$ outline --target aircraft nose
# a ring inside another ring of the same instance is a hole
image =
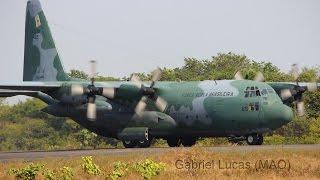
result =
[[[292,121],[293,117],[293,113],[291,108],[283,104],[273,104],[264,108],[264,117],[267,122],[269,128],[270,127],[272,129],[276,129]]]
[[[280,109],[281,116],[281,120],[285,123],[284,124],[290,123],[288,122],[292,121],[293,117],[293,112],[291,108],[285,105],[282,105]]]

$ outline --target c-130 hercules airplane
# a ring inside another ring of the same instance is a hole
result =
[[[44,13],[38,0],[30,0],[27,4],[26,14],[24,64],[23,81],[33,81],[14,84],[0,84],[0,97],[8,97],[19,95],[24,95],[38,98],[48,104],[42,111],[58,117],[69,117],[84,127],[102,136],[116,138],[122,141],[125,148],[140,147],[149,147],[153,138],[165,138],[170,147],[181,146],[194,146],[198,137],[227,137],[234,142],[246,140],[249,145],[261,145],[263,141],[263,134],[285,125],[293,119],[293,110],[285,104],[296,102],[302,110],[302,94],[307,90],[314,90],[319,88],[319,84],[301,83],[266,83],[258,81],[242,80],[240,73],[236,74],[236,80],[228,80],[181,82],[158,82],[161,75],[160,69],[154,70],[151,82],[141,82],[136,76],[132,76],[131,81],[115,82],[95,82],[93,76],[90,82],[70,78],[64,71],[46,20]]]

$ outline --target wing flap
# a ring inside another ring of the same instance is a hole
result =
[[[6,90],[0,89],[0,97],[10,97],[18,95],[34,96],[36,96],[38,92],[36,91],[31,91],[15,90]]]

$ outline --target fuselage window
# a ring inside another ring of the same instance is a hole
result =
[[[255,102],[255,110],[258,111],[259,111],[260,106],[259,108],[259,102]]]
[[[242,107],[242,111],[246,111],[250,112],[259,111],[260,107],[259,102],[253,102],[251,103],[250,103]]]
[[[245,97],[247,98],[249,96],[249,92],[250,88],[248,86],[245,91]]]
[[[254,103],[249,103],[249,106],[248,111],[255,111],[255,108]]]

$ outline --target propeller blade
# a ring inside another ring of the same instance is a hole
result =
[[[87,116],[88,120],[93,121],[95,121],[96,117],[96,104],[94,103],[89,102],[87,105]]]
[[[297,112],[298,116],[303,116],[305,113],[305,109],[304,102],[303,101],[299,101],[298,103],[297,101]]]
[[[291,73],[294,78],[295,81],[297,81],[299,77],[299,68],[297,64],[293,64],[291,69]]]
[[[131,78],[130,79],[130,80],[133,84],[139,88],[141,88],[142,84],[142,83],[140,79],[136,74],[132,74]]]
[[[160,68],[159,67],[153,71],[152,74],[152,81],[155,81],[153,82],[158,81],[159,81],[161,77],[162,72]]]
[[[162,112],[164,112],[167,106],[167,102],[165,100],[158,96],[156,100],[155,99],[155,104],[158,109]]]
[[[150,86],[150,88],[153,88],[157,80],[158,81],[159,81],[161,77],[162,72],[160,68],[159,67],[153,71],[152,74],[152,82]]]
[[[84,90],[83,86],[75,84],[74,83],[71,87],[71,95],[74,96],[79,95],[83,95],[84,94]]]
[[[113,99],[115,96],[115,88],[109,88],[105,87],[104,89],[103,87],[102,95],[110,99]]]
[[[312,83],[307,83],[307,90],[313,92],[317,90],[317,83],[315,82],[310,82]]]
[[[90,76],[93,77],[96,75],[96,61],[95,60],[91,60],[90,63],[91,63],[91,67]]]
[[[144,96],[143,96],[136,106],[135,110],[136,114],[140,115],[145,109],[146,107],[146,101],[148,99]]]
[[[244,79],[240,71],[237,71],[235,75],[234,74],[234,79],[239,80],[244,80]]]
[[[291,97],[292,97],[292,94],[290,90],[288,89],[285,89],[281,90],[281,95],[280,93],[282,100],[286,100]]]
[[[96,75],[96,61],[95,60],[91,60],[90,62],[91,66],[90,76],[92,84],[94,83],[94,79]]]
[[[256,75],[254,79],[254,81],[260,82],[264,82],[265,80],[264,75],[259,71]]]

